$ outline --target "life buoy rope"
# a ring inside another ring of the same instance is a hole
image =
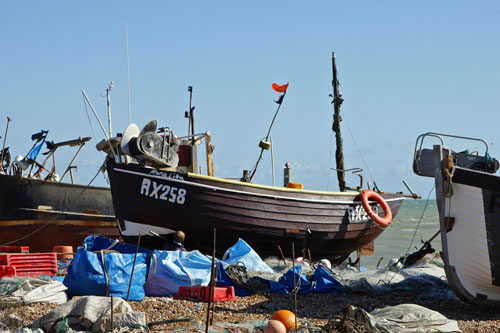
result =
[[[361,193],[361,202],[364,209],[370,218],[383,227],[389,226],[392,221],[392,212],[388,204],[381,195],[376,192],[372,190],[366,190]],[[385,213],[384,217],[377,215],[370,206],[369,201],[371,199],[375,200],[380,206]]]

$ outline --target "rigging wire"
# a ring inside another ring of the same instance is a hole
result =
[[[372,181],[376,181],[375,180],[373,176],[368,165],[368,164],[364,158],[362,153],[359,147],[347,120],[348,119],[344,119],[348,130],[351,137],[355,146],[364,165]]]
[[[433,192],[435,188],[435,184],[434,184],[431,189],[427,197],[423,210],[418,223],[409,246],[405,254],[405,256],[409,253],[419,227],[422,221],[430,199],[430,197]]]
[[[85,100],[85,97],[82,95],[83,100],[86,113],[90,128],[92,133],[92,137],[95,144],[96,146],[98,142],[97,143],[96,137],[92,124],[90,116],[88,111],[87,104]],[[97,173],[88,185],[90,185],[97,176],[101,170],[101,168],[100,166]],[[102,151],[98,151],[101,158],[105,163],[105,158],[103,155]],[[109,184],[109,181],[104,172],[103,175],[103,176],[107,183]]]
[[[333,144],[333,140],[334,136],[333,131],[330,131],[330,143],[329,160],[328,165],[327,180],[326,189],[328,192],[329,188],[329,184],[330,174],[329,170],[330,170],[332,165],[331,164],[332,156]]]
[[[435,184],[434,183],[428,195],[418,223],[416,227],[408,248],[406,251],[405,255],[403,257],[407,256],[410,250],[414,240],[419,227],[422,221],[429,202],[431,194],[433,193],[435,188]],[[392,283],[391,282],[396,275],[398,272],[399,274],[400,269],[397,269],[391,278],[388,283]],[[398,263],[400,262],[398,259]]]
[[[348,101],[354,111],[359,118],[360,118],[361,122],[368,131],[368,135],[369,134],[371,138],[377,138],[376,141],[378,141],[377,147],[378,146],[384,146],[382,142],[378,139],[380,137],[374,133],[372,129],[367,123],[364,118],[358,110],[356,106],[352,101],[352,99],[348,99]],[[392,160],[392,156],[388,155],[386,150],[381,149],[378,151],[383,153],[386,161]],[[401,172],[398,168],[394,168],[394,169],[400,178],[402,179],[404,178],[402,173]],[[372,178],[374,181],[373,177]]]

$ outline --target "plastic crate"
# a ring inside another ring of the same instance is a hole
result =
[[[184,300],[187,299],[196,299],[202,301],[208,302],[210,297],[210,287],[194,286],[195,287],[180,286],[177,293],[174,297],[174,299]],[[214,293],[212,301],[227,301],[236,300],[235,292],[234,291],[234,287],[214,287]]]
[[[8,254],[0,255],[0,265],[12,266],[15,267],[16,272],[16,276],[22,276],[37,277],[41,275],[57,275],[58,269],[56,253],[21,253],[17,254]]]
[[[0,246],[0,252],[15,253],[28,253],[29,251],[29,246]]]
[[[14,266],[12,266],[0,265],[0,279],[4,277],[15,277],[16,275],[16,270]]]

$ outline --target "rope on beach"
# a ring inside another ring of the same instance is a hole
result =
[[[350,316],[350,313],[352,310],[351,306],[348,306],[345,311],[343,316],[338,315],[334,315],[330,318],[325,326],[322,327],[322,331],[330,333],[339,332],[362,333],[368,333],[377,332],[366,324],[361,322]]]

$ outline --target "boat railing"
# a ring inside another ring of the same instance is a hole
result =
[[[477,156],[478,159],[486,160],[486,164],[488,163],[489,155],[489,148],[488,144],[485,140],[478,138],[454,135],[441,133],[429,132],[422,134],[417,137],[414,149],[413,166],[413,170],[415,174],[423,176],[433,177],[434,173],[433,150],[428,148],[424,148],[424,141],[428,136],[439,140],[441,146],[445,146],[443,137],[471,141],[475,141],[483,143],[485,147],[485,151],[484,156]],[[469,157],[474,155],[466,153]]]

